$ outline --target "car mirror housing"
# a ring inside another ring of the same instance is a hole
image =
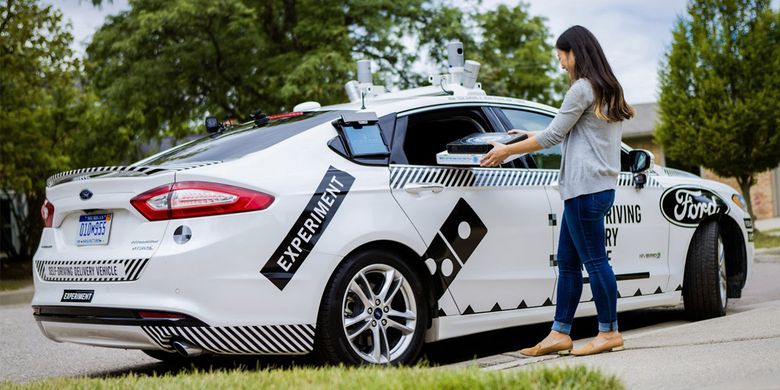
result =
[[[654,155],[649,151],[641,149],[636,149],[629,152],[630,162],[630,171],[635,174],[643,173],[649,171],[654,165]]]

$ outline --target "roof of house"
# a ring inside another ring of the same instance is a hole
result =
[[[648,103],[634,104],[633,106],[636,111],[635,117],[624,122],[623,127],[623,138],[627,139],[645,136],[649,136],[653,134],[657,120],[657,102]]]

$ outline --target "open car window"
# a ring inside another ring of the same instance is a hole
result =
[[[535,112],[517,109],[501,108],[501,112],[504,114],[511,124],[512,128],[516,129],[532,131],[541,131],[545,129],[553,119],[553,116],[543,114]],[[562,154],[560,144],[552,147],[535,152],[531,154],[537,168],[542,169],[560,169]]]
[[[446,149],[448,143],[476,132],[492,132],[493,130],[483,110],[478,107],[460,107],[438,110],[410,115],[407,120],[405,135],[403,142],[403,150],[408,164],[417,165],[437,165],[436,154]]]

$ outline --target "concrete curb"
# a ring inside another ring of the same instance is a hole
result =
[[[0,292],[0,306],[22,304],[29,304],[32,300],[34,293],[34,287],[31,285],[18,290],[4,292]]]
[[[780,247],[776,247],[774,248],[767,248],[755,249],[754,255],[758,255],[765,256],[780,255]]]

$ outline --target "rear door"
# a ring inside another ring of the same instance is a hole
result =
[[[390,182],[393,196],[408,216],[428,246],[425,261],[436,282],[435,290],[438,298],[449,290],[460,314],[467,314],[520,309],[551,305],[555,274],[548,265],[551,246],[552,228],[549,223],[550,209],[543,183],[552,180],[552,175],[525,168],[515,168],[518,164],[495,168],[437,166],[435,155],[445,149],[447,143],[474,132],[494,132],[502,129],[491,110],[478,106],[463,105],[442,107],[399,115],[392,147]]]

